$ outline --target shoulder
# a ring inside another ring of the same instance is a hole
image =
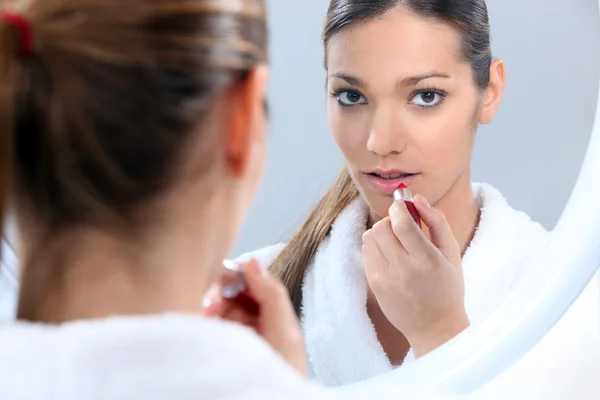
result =
[[[125,318],[82,322],[56,327],[19,323],[1,330],[0,337],[5,345],[0,348],[0,371],[5,378],[0,383],[0,392],[21,395],[25,398],[38,398],[43,394],[60,392],[62,398],[70,398],[82,393],[90,393],[89,399],[114,398],[186,398],[192,393],[199,398],[245,398],[249,399],[270,398],[319,398],[323,390],[297,374],[253,331],[237,324],[198,317],[172,315],[157,317]]]
[[[265,247],[248,252],[242,254],[235,258],[235,261],[240,262],[246,262],[254,259],[265,267],[267,267],[281,252],[285,247],[287,243],[280,243]]]
[[[525,235],[531,239],[539,238],[542,239],[547,237],[549,233],[541,224],[535,221],[526,213],[512,207],[498,189],[489,184],[483,183],[473,184],[473,189],[482,212],[482,219],[497,226],[506,230],[510,230],[515,234]]]
[[[481,208],[481,216],[478,228],[470,247],[479,247],[487,253],[492,253],[500,264],[501,260],[504,265],[511,264],[522,266],[517,275],[534,265],[533,260],[539,256],[549,241],[550,233],[539,223],[531,219],[529,215],[524,212],[511,207],[499,191],[489,184],[478,184],[473,186]],[[501,256],[497,253],[500,248],[512,250]]]

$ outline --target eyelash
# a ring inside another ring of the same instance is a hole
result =
[[[445,97],[447,96],[447,92],[441,90],[434,87],[428,87],[426,88],[420,89],[412,93],[410,97],[411,100],[420,94],[432,93],[436,94],[440,96],[440,101],[436,104],[432,106],[424,106],[413,104],[422,109],[431,109],[436,108],[441,105],[444,101]],[[353,92],[357,94],[366,99],[366,97],[359,91],[349,87],[341,87],[330,92],[330,96],[336,99],[340,107],[346,108],[350,108],[358,106],[364,104],[348,105],[342,104],[339,100],[339,96],[344,93],[349,92]]]
[[[420,89],[411,94],[410,100],[411,98],[411,100],[416,97],[416,96],[421,94],[432,93],[437,95],[441,97],[438,103],[432,106],[423,106],[414,104],[421,109],[433,109],[439,107],[444,101],[448,93],[442,90],[441,90],[434,87],[429,87],[427,88]]]

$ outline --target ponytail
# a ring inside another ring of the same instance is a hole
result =
[[[302,285],[306,272],[314,257],[320,245],[328,235],[334,222],[343,209],[347,207],[359,194],[345,166],[335,180],[331,188],[319,202],[301,228],[291,239],[270,266],[270,270],[286,287],[290,293],[291,299],[297,314],[301,315],[302,295]]]

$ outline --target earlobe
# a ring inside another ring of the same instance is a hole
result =
[[[252,159],[252,150],[256,143],[264,140],[264,121],[265,117],[264,102],[266,91],[268,71],[267,66],[258,66],[252,70],[244,80],[233,87],[228,95],[227,104],[227,112],[229,119],[226,144],[226,159],[232,173],[237,177],[244,176]]]
[[[500,60],[494,60],[490,66],[490,82],[487,89],[485,91],[481,112],[480,114],[479,123],[484,124],[488,124],[492,122],[498,111],[501,103],[506,79],[506,75],[504,63]]]

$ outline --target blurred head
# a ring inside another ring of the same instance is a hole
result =
[[[499,107],[504,83],[504,70],[501,62],[492,60],[487,9],[484,0],[388,0],[375,2],[364,0],[333,0],[330,5],[323,37],[326,55],[329,124],[334,137],[345,158],[350,175],[376,217],[385,217],[392,202],[392,193],[400,183],[405,183],[415,192],[423,194],[432,204],[438,203],[458,186],[470,189],[470,164],[477,125],[491,123]]]
[[[228,253],[261,178],[265,148],[266,30],[263,0],[132,1],[124,0],[40,0],[10,3],[31,23],[35,41],[33,53],[23,59],[18,56],[19,36],[14,26],[0,20],[0,208],[10,202],[15,208],[25,242],[21,304],[35,288],[65,274],[64,266],[78,257],[77,251],[94,251],[94,246],[76,245],[87,238],[117,238],[125,257],[143,264],[150,260],[153,268],[176,268],[160,258],[144,259],[161,243],[182,254],[193,268],[204,271],[203,278],[212,279],[221,268],[220,260]]]

